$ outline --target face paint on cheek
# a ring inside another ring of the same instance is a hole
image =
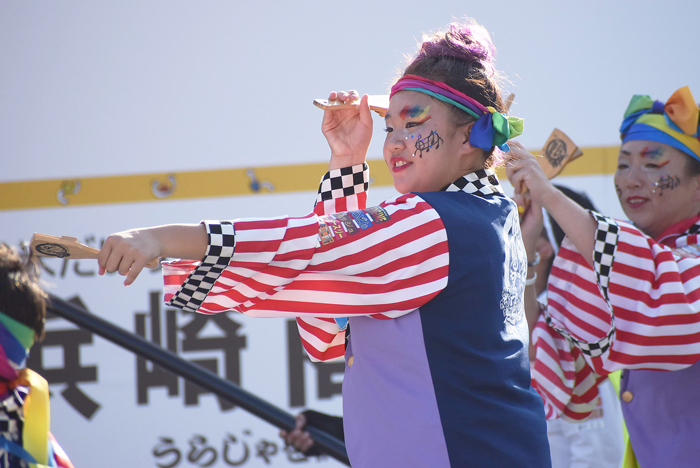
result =
[[[402,134],[403,139],[407,141],[408,142],[413,142],[418,141],[423,138],[422,137],[422,132],[418,129],[413,130],[415,131],[410,131],[413,129],[403,129]]]
[[[676,176],[667,175],[659,178],[653,185],[652,193],[659,193],[659,196],[662,196],[664,190],[673,190],[681,184],[681,180]]]
[[[431,131],[427,137],[417,140],[415,144],[415,152],[411,155],[415,157],[416,152],[421,159],[424,152],[429,152],[433,148],[438,149],[443,140],[436,131]]]
[[[426,122],[431,119],[431,115],[428,115],[419,121],[413,123],[417,125],[406,128],[406,127],[400,130],[400,137],[409,142],[413,141],[414,142],[422,139],[422,135],[427,130],[420,125]]]

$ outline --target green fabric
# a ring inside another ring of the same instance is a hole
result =
[[[510,134],[510,128],[506,119],[502,114],[495,112],[492,115],[492,120],[495,133],[493,138],[493,142],[495,146],[499,146],[507,142],[509,138]]]
[[[510,132],[508,138],[515,138],[523,133],[524,125],[524,119],[512,116],[508,116],[507,118],[509,126],[509,130]]]
[[[29,349],[33,345],[35,334],[34,330],[1,312],[0,313],[0,322],[12,333],[25,349]]]
[[[628,117],[628,116],[640,111],[652,108],[654,101],[647,95],[634,95],[630,102],[626,111],[625,110],[624,118]]]

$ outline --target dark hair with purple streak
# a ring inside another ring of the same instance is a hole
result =
[[[493,65],[495,53],[495,48],[487,30],[469,17],[458,23],[451,23],[447,29],[423,36],[423,41],[416,56],[411,59],[403,74],[415,75],[442,82],[476,100],[486,107],[491,106],[499,112],[505,112],[501,91],[500,82],[502,78]],[[449,106],[453,120],[459,126],[468,124],[476,120],[472,116],[453,106]],[[492,150],[486,154],[485,167],[491,167],[499,163]]]

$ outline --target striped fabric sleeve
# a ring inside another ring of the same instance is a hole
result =
[[[361,164],[329,171],[321,179],[314,209],[315,213],[320,216],[341,212],[359,210],[366,208],[367,198],[367,192],[369,184],[369,167],[367,163]]]
[[[559,417],[571,421],[578,421],[585,420],[597,406],[598,390],[597,386],[604,378],[594,373],[591,367],[587,363],[582,352],[574,346],[557,331],[549,325],[542,314],[532,335],[533,342],[536,352],[536,358],[531,370],[533,387],[539,392],[543,399],[547,419],[553,419]]]
[[[560,414],[574,420],[585,418],[595,406],[597,396],[597,383],[609,373],[622,369],[675,370],[694,364],[700,357],[700,258],[675,259],[671,246],[659,244],[628,223],[619,222],[592,212],[598,223],[592,269],[566,238],[554,262],[548,284],[548,306],[533,334],[536,357],[533,373],[533,384],[543,397],[549,418]],[[674,242],[684,245],[688,241],[683,235]]]
[[[314,213],[320,216],[341,212],[366,209],[367,193],[369,182],[369,166],[365,163],[358,165],[329,171],[321,179],[314,209]],[[340,330],[334,318],[312,317],[297,317],[297,323],[303,347],[312,361],[328,361],[343,358],[345,350],[345,330]]]
[[[382,319],[400,317],[421,306],[438,294],[447,285],[448,263],[448,248],[445,228],[436,211],[417,195],[407,194],[387,201],[376,207],[320,217],[313,213],[306,216],[227,222],[204,222],[211,239],[207,254],[202,262],[177,261],[164,264],[165,298],[168,304],[190,311],[213,313],[232,310],[259,317],[301,316],[330,318],[362,315]]]

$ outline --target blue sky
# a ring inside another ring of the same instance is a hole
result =
[[[648,94],[663,101],[678,87],[689,85],[700,101],[700,65],[697,34],[700,3],[696,0],[646,1],[615,0],[515,2],[413,1],[195,2],[178,0],[29,2],[9,0],[0,2],[0,152],[4,166],[0,181],[273,165],[326,161],[329,151],[320,130],[321,112],[311,105],[313,98],[325,97],[330,90],[354,88],[371,94],[385,93],[404,61],[404,54],[413,52],[422,33],[441,27],[465,14],[473,17],[490,31],[498,52],[496,66],[510,78],[506,90],[517,94],[511,112],[527,121],[521,141],[531,148],[541,147],[554,126],[563,130],[580,146],[614,145],[622,114],[632,94]],[[370,158],[380,158],[384,124],[377,118]]]

